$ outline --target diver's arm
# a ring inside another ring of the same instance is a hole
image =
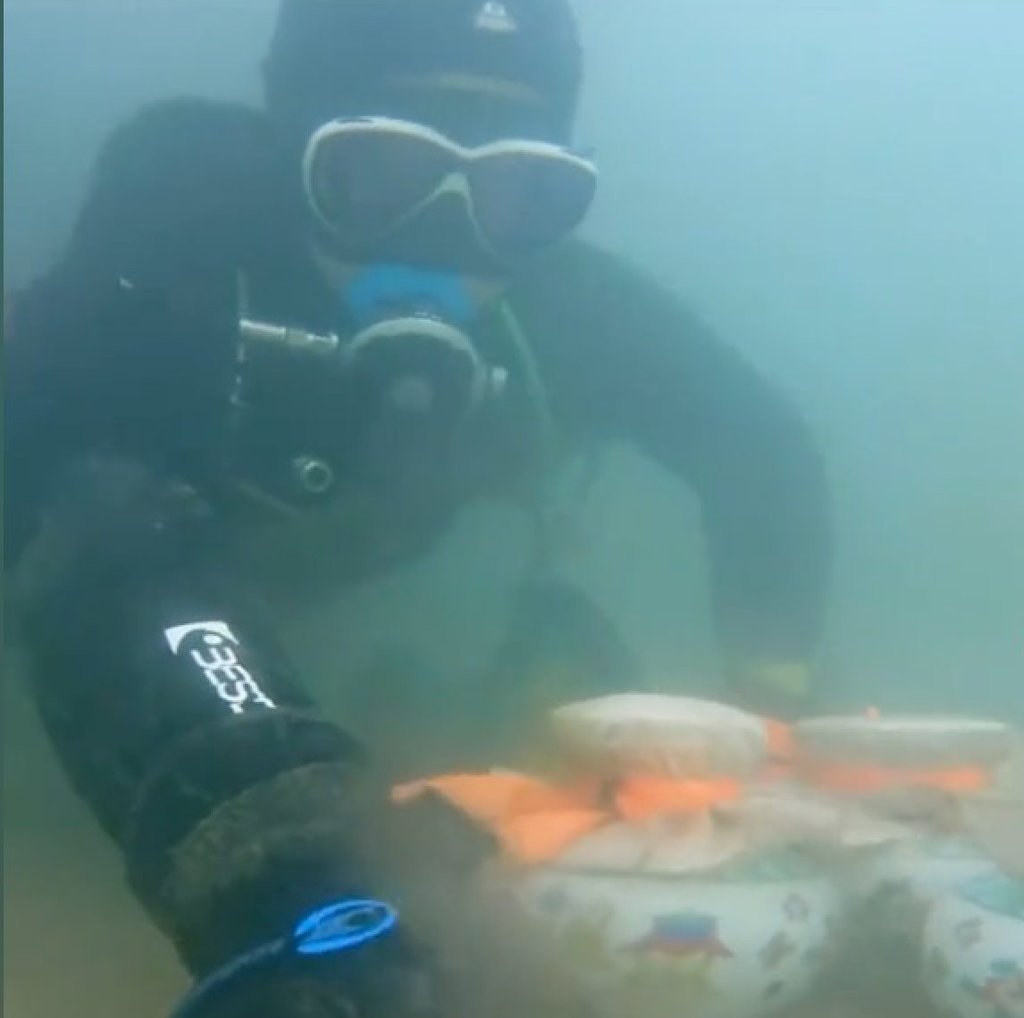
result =
[[[740,681],[752,670],[770,671],[785,684],[813,655],[822,631],[831,553],[830,515],[823,463],[806,427],[791,404],[702,323],[691,317],[672,294],[612,256],[586,245],[572,245],[533,272],[517,303],[552,389],[552,406],[568,428],[614,440],[628,440],[690,483],[699,497],[710,559],[715,616],[730,669]]]
[[[19,621],[28,654],[32,688],[44,722],[71,782],[123,853],[134,890],[195,971],[201,971],[247,943],[280,907],[280,922],[327,891],[308,832],[301,831],[305,809],[330,807],[334,815],[317,818],[341,877],[346,822],[344,800],[362,754],[354,742],[316,714],[265,624],[223,577],[216,560],[220,539],[216,520],[194,492],[129,461],[94,458],[73,464],[59,481],[43,527],[25,557]],[[302,843],[308,858],[288,860],[289,836]],[[263,869],[277,907],[254,888]],[[289,803],[275,803],[274,786],[288,789]]]
[[[218,565],[222,536],[216,519],[195,492],[127,461],[94,458],[74,465],[62,478],[42,532],[25,557],[29,579],[20,608],[33,690],[44,724],[74,786],[121,850],[132,889],[197,978],[228,970],[258,947],[287,936],[300,919],[338,901],[400,895],[410,870],[441,889],[461,887],[458,878],[490,849],[489,841],[436,799],[406,817],[369,778],[362,748],[333,723],[318,715],[274,637],[273,627],[226,578]],[[189,1018],[339,1018],[399,1018],[421,1012],[424,989],[433,990],[433,963],[409,938],[406,922],[379,943],[330,963],[260,967],[188,1011]],[[413,836],[418,859],[409,858]]]
[[[195,974],[203,974],[258,942],[280,936],[305,911],[341,896],[383,887],[385,872],[376,826],[390,823],[385,795],[368,790],[357,743],[315,711],[267,625],[226,578],[219,556],[226,540],[216,513],[199,494],[206,471],[216,468],[217,437],[233,365],[230,255],[221,229],[204,232],[205,192],[177,165],[171,182],[162,173],[182,135],[158,133],[170,149],[155,148],[149,120],[116,137],[100,160],[100,170],[68,251],[53,272],[19,296],[5,340],[5,564],[22,574],[17,609],[37,706],[70,780],[122,851],[134,890]],[[349,1013],[356,987],[350,966],[339,980],[320,968],[307,995],[325,1003],[321,1012],[296,992],[266,988],[225,1014],[268,1015]],[[356,1007],[365,1013],[403,1013],[393,994],[382,1010]],[[168,205],[183,186],[188,200]]]
[[[256,946],[287,934],[299,918],[331,902],[376,893],[388,898],[400,885],[405,859],[388,859],[389,844],[403,852],[412,831],[433,885],[439,876],[433,865],[469,868],[488,846],[450,811],[433,802],[427,812],[401,819],[368,777],[361,748],[332,722],[319,716],[274,637],[274,627],[227,578],[219,563],[224,537],[216,517],[195,491],[130,461],[95,457],[72,463],[54,483],[42,526],[22,558],[18,618],[34,700],[68,778],[121,851],[133,891],[195,976],[209,975]],[[432,970],[401,933],[366,956],[288,973],[256,973],[195,1011],[194,1018],[264,1018],[408,1015],[411,1004],[404,995]],[[447,841],[462,858],[430,857],[433,845]]]

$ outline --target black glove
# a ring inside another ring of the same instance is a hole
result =
[[[441,968],[426,943],[436,936],[435,916],[441,903],[455,899],[467,889],[471,875],[494,849],[494,841],[439,797],[426,796],[409,806],[393,807],[380,793],[328,766],[282,777],[248,797],[249,801],[225,805],[178,851],[173,879],[159,908],[190,969],[201,974],[198,987],[212,980],[218,986],[183,1013],[190,1018],[322,1018],[354,1014],[368,1018],[416,1018],[444,1013]],[[364,944],[316,957],[302,956],[290,949],[262,952],[262,948],[287,938],[298,920],[327,904],[378,895],[394,906],[400,919],[395,928]]]

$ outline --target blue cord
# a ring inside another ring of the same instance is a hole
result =
[[[397,910],[385,903],[370,899],[356,899],[336,902],[316,910],[302,919],[288,936],[276,938],[236,956],[195,985],[177,1005],[169,1018],[193,1018],[203,1003],[226,986],[235,982],[245,974],[285,960],[292,956],[307,957],[336,953],[352,949],[385,935],[394,929],[398,921]]]

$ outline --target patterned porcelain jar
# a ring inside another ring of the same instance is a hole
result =
[[[563,962],[607,1003],[609,1013],[637,1018],[761,1018],[789,1008],[806,997],[824,968],[838,924],[839,893],[821,871],[795,851],[734,862],[709,872],[688,874],[575,869],[563,866],[541,867],[522,877],[518,892],[528,911],[543,920],[553,932]]]
[[[929,911],[924,927],[922,951],[922,976],[929,996],[941,1014],[950,1018],[1024,1018],[1024,881],[998,872],[975,879],[955,891],[941,895]]]
[[[904,833],[886,843],[848,851],[842,864],[841,881],[852,898],[869,906],[875,919],[884,925],[918,931],[923,910],[938,893],[992,869],[992,863],[951,826],[954,816],[949,806],[958,796],[970,796],[983,789],[991,773],[1012,752],[1014,735],[1009,726],[994,721],[932,717],[859,717],[815,719],[796,725],[795,738],[803,775],[820,790],[855,803],[887,820],[899,818]]]
[[[528,911],[552,932],[560,959],[596,993],[609,1014],[641,1018],[763,1018],[789,1008],[806,996],[825,965],[838,920],[839,894],[822,868],[795,847],[760,849],[746,834],[738,814],[712,807],[702,813],[619,823],[588,836],[555,861],[519,872],[515,892]],[[769,741],[763,719],[715,702],[655,694],[626,694],[566,705],[551,714],[551,730],[557,749],[571,771],[607,779],[611,786],[626,776],[646,775],[659,782],[732,787],[738,796],[726,805],[736,808],[747,782],[759,776],[768,761]]]
[[[898,833],[881,843],[848,849],[839,855],[836,876],[848,906],[842,961],[837,979],[873,1006],[908,1015],[925,1001],[917,966],[925,915],[937,898],[973,879],[994,872],[993,861],[951,825],[955,816],[949,805],[984,788],[992,772],[1012,749],[1013,735],[1008,726],[992,721],[951,718],[866,717],[817,719],[796,725],[795,737],[802,770],[808,782],[889,822],[895,821]]]

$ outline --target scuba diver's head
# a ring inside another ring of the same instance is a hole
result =
[[[581,54],[575,21],[567,0],[284,0],[263,70],[267,109],[281,127],[305,137],[321,123],[339,116],[386,115],[422,122],[467,145],[512,135],[566,145],[570,140],[581,78]]]
[[[473,342],[471,326],[525,261],[566,237],[580,223],[594,196],[597,175],[591,163],[569,149],[581,75],[581,52],[569,0],[284,0],[263,70],[267,111],[293,173],[297,212],[320,274],[333,293],[337,315],[335,342],[348,390],[337,406],[367,405],[360,460],[370,474],[406,478],[433,469],[465,425],[502,394],[507,371],[486,361]],[[248,323],[251,336],[271,335],[257,323]],[[322,472],[315,472],[316,487],[331,492]]]
[[[303,176],[306,200],[318,242],[335,256],[352,261],[382,260],[459,271],[478,276],[499,275],[569,233],[582,219],[592,200],[596,178],[592,165],[568,149],[581,79],[581,57],[575,21],[565,0],[284,0],[264,70],[267,108]]]

